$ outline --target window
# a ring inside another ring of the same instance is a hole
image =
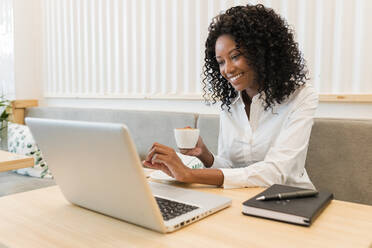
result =
[[[1,0],[0,3],[0,95],[5,95],[9,99],[14,98],[14,54],[13,29],[13,0]]]

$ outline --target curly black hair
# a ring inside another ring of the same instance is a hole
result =
[[[261,4],[253,5],[249,5],[243,6],[239,6],[233,7],[215,17],[210,25],[208,29],[209,33],[205,45],[205,62],[203,70],[204,77],[203,82],[204,97],[207,101],[211,99],[213,104],[220,100],[222,110],[225,104],[230,111],[230,105],[232,101],[237,95],[237,93],[230,83],[221,75],[215,55],[215,45],[218,38],[222,35],[227,34],[233,37],[238,48],[242,48],[243,53],[249,64],[256,74],[256,81],[261,98],[264,91],[264,102],[265,111],[276,103],[280,104],[282,102],[301,85],[305,84],[308,78],[306,77],[307,71],[305,63],[301,53],[298,48],[298,44],[294,40],[294,36],[293,31],[283,19],[271,9],[267,8]]]

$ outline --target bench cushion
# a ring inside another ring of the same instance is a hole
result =
[[[208,148],[212,153],[217,154],[218,150],[218,143],[219,125],[220,127],[219,119],[219,115],[214,115],[200,114],[197,121],[197,128],[200,129],[200,134],[203,139],[204,142]]]
[[[306,163],[306,168],[312,181],[317,188],[321,190],[327,190],[333,192],[336,199],[367,204],[372,204],[372,120],[357,120],[320,118],[315,120],[310,139]]]
[[[55,107],[39,107],[35,108],[30,108],[26,109],[25,117],[31,117],[72,120],[101,122],[125,123],[129,129],[132,138],[136,145],[137,151],[142,159],[146,156],[153,142],[157,142],[176,148],[173,129],[176,127],[184,127],[188,126],[195,127],[196,123],[197,114],[191,113],[166,112],[158,111],[141,111],[129,110],[109,109],[77,108]]]

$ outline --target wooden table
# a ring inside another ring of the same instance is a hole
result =
[[[0,151],[0,172],[8,171],[11,170],[15,170],[17,169],[30,167],[34,165],[34,158],[22,155],[20,155],[1,150]]]
[[[310,227],[306,227],[241,215],[241,203],[263,190],[258,188],[228,190],[197,185],[188,186],[203,191],[231,197],[233,201],[232,206],[171,234],[162,234],[109,217],[78,207],[67,202],[57,186],[21,193],[0,198],[0,242],[7,247],[115,247],[185,247],[189,248],[200,247],[206,248],[213,247],[336,247],[368,248],[372,246],[372,206],[358,204],[334,200],[331,203]]]

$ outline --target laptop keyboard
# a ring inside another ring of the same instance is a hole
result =
[[[155,198],[162,214],[164,220],[166,221],[172,219],[185,213],[189,212],[193,210],[198,209],[198,207],[170,200],[162,198],[156,197]]]

